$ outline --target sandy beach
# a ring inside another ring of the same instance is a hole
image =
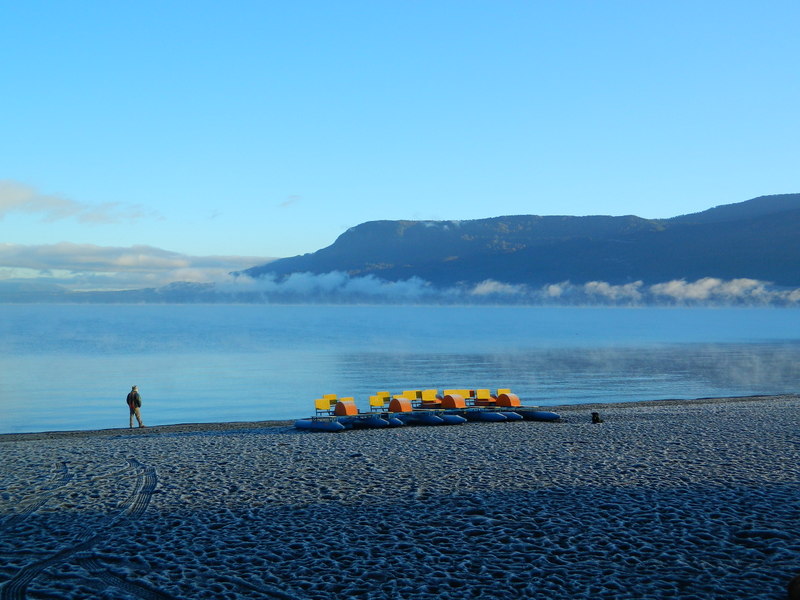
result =
[[[557,407],[564,422],[468,423],[463,425],[350,431],[334,434],[299,432],[286,422],[208,424],[0,436],[0,598],[215,599],[493,599],[784,599],[788,581],[800,571],[800,395]],[[605,423],[591,424],[590,411],[599,410]]]

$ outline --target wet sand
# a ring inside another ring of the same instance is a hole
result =
[[[800,395],[558,407],[563,423],[527,422],[351,431],[334,434],[298,432],[285,422],[193,424],[81,432],[0,435],[0,598],[184,598],[305,598],[432,599],[495,598],[784,599],[787,581],[800,571]],[[590,411],[597,410],[606,422],[591,425]]]

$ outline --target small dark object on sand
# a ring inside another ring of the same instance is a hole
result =
[[[798,574],[790,581],[787,587],[788,593],[787,598],[790,600],[800,600],[800,574]]]
[[[597,412],[592,412],[591,415],[592,421],[590,421],[594,424],[602,423],[605,421],[599,416],[601,415]]]

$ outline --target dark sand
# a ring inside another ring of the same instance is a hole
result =
[[[558,407],[564,423],[529,422],[351,431],[335,434],[298,432],[285,422],[192,424],[94,431],[0,435],[0,599],[45,598],[232,598],[399,598],[412,600],[480,598],[605,599],[785,599],[788,580],[800,571],[800,396],[781,396]],[[599,410],[606,423],[591,425],[590,411]]]

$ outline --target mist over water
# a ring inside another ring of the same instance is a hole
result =
[[[797,389],[800,376],[800,344],[775,344],[674,345],[648,348],[563,348],[555,350],[533,349],[502,354],[354,354],[341,359],[348,366],[352,387],[356,387],[374,371],[379,369],[389,374],[390,388],[396,390],[410,380],[409,389],[430,387],[431,380],[444,382],[437,388],[460,387],[462,381],[489,382],[485,387],[511,387],[523,398],[537,404],[563,404],[677,398],[692,398],[713,395],[738,395],[783,393]],[[369,388],[358,392],[369,396]]]
[[[622,284],[594,280],[581,284],[564,281],[537,286],[488,279],[479,283],[440,287],[418,277],[396,281],[387,281],[373,275],[351,276],[344,272],[334,271],[320,274],[297,272],[280,278],[267,274],[257,278],[235,275],[229,275],[217,282],[208,294],[243,302],[336,303],[394,303],[398,302],[453,305],[474,304],[520,304],[542,306],[663,306],[705,307],[745,306],[764,307],[769,306],[800,307],[800,288],[776,286],[770,282],[747,278],[725,279],[705,277],[692,281],[683,279],[666,281],[649,285],[640,280]]]
[[[797,392],[800,385],[800,310],[751,308],[730,309],[511,307],[459,306],[184,305],[3,305],[0,314],[0,432],[127,427],[128,417],[124,398],[133,383],[139,385],[144,399],[143,414],[146,424],[303,418],[313,412],[313,400],[325,393],[354,396],[364,410],[368,396],[380,390],[395,392],[416,388],[511,387],[526,403],[542,405]]]

